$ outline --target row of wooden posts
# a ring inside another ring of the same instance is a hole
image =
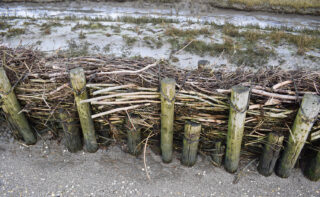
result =
[[[305,94],[293,125],[289,139],[280,158],[276,173],[281,177],[288,177],[296,162],[320,110],[320,100],[319,96],[310,94]],[[229,120],[224,165],[227,171],[233,173],[237,171],[240,158],[240,153],[246,114],[248,108],[250,93],[250,89],[243,86],[234,86],[231,91]],[[93,152],[97,151],[98,147],[93,121],[91,117],[90,103],[80,103],[80,101],[88,99],[88,94],[86,88],[86,80],[83,68],[76,68],[70,71],[70,79],[73,90],[79,118],[83,135],[84,147],[87,152]],[[175,88],[176,84],[175,80],[170,78],[166,78],[161,81],[161,149],[163,162],[168,163],[172,161],[173,143],[173,132],[175,96],[176,92]],[[3,67],[0,67],[0,81],[1,95],[3,102],[2,109],[7,114],[7,118],[23,138],[26,144],[36,144],[36,138],[25,116],[21,111],[21,108]],[[272,132],[268,134],[266,143],[259,163],[258,170],[263,175],[268,176],[272,174],[283,143],[284,136],[276,132]],[[198,145],[201,129],[201,124],[193,121],[186,121],[184,130],[183,147],[181,163],[190,167],[195,164],[197,157]],[[74,152],[83,148],[79,133],[79,129],[74,123],[74,119],[66,110],[60,109],[59,114],[65,135],[66,146],[70,152]],[[140,130],[127,126],[128,142],[129,152],[134,155],[139,154],[140,150],[141,135]],[[315,181],[320,179],[320,152],[318,152],[315,158],[312,159],[305,171],[305,175],[310,179]],[[224,151],[224,147],[221,142],[215,142],[215,153],[212,158],[215,163],[221,164]],[[126,124],[130,125],[129,120]]]

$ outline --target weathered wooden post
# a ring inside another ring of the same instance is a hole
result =
[[[31,144],[35,144],[37,139],[32,131],[30,126],[23,112],[21,112],[21,107],[17,99],[9,80],[3,67],[0,67],[0,94],[2,98],[3,102],[3,103],[2,107],[7,116],[11,116],[8,118],[13,121],[10,123],[16,128],[23,138],[26,144],[31,145]]]
[[[312,181],[319,181],[320,179],[320,152],[318,151],[315,156],[307,165],[304,171],[304,175],[309,179]]]
[[[295,164],[304,145],[310,131],[317,117],[320,110],[320,97],[315,95],[309,94],[305,94],[302,101],[301,105],[291,130],[293,135],[289,135],[289,140],[282,155],[278,166],[276,172],[278,176],[285,178],[289,177],[291,171]]]
[[[265,143],[264,148],[264,149],[261,157],[259,162],[258,169],[259,173],[265,176],[269,176],[271,175],[273,171],[281,149],[284,137],[283,134],[275,132],[272,132],[268,134],[266,145]]]
[[[242,86],[233,86],[231,91],[230,108],[228,127],[227,142],[227,147],[225,161],[225,169],[229,172],[234,173],[238,168],[240,157],[240,153],[242,140],[244,129],[244,125],[246,114],[247,109],[249,101],[249,88]]]
[[[220,167],[222,163],[223,155],[224,155],[225,147],[225,146],[221,144],[223,143],[220,141],[218,141],[214,143],[214,149],[215,149],[211,155],[211,157],[213,161],[216,165]]]
[[[198,71],[202,71],[207,67],[211,64],[210,63],[208,60],[199,60],[198,63]]]
[[[76,152],[82,149],[82,144],[80,136],[80,132],[78,124],[80,124],[76,121],[75,120],[75,115],[72,113],[67,113],[69,112],[63,109],[60,109],[59,111],[59,115],[64,134],[64,143],[69,152]]]
[[[173,131],[174,113],[175,91],[175,85],[176,83],[174,79],[170,78],[166,78],[161,81],[161,88],[160,92],[161,96],[161,146],[162,158],[163,162],[167,163],[171,162],[172,158],[173,140]]]
[[[70,71],[70,78],[72,87],[74,91],[74,94],[78,112],[84,139],[85,150],[89,152],[96,152],[98,148],[93,121],[91,117],[91,111],[89,103],[80,103],[80,101],[88,99],[88,95],[86,89],[86,80],[83,68],[75,68]]]
[[[198,146],[200,136],[201,128],[201,124],[190,121],[187,121],[185,124],[184,131],[183,148],[182,157],[182,161],[181,159],[182,164],[188,166],[192,166],[196,163]]]
[[[141,152],[141,128],[136,124],[135,124],[138,117],[134,115],[131,115],[131,117],[128,117],[126,121],[127,137],[127,142],[129,153],[136,156],[140,154]]]

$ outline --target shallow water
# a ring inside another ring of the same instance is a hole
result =
[[[320,29],[320,16],[305,16],[292,14],[288,15],[260,12],[248,12],[232,10],[218,9],[209,8],[200,4],[196,4],[189,6],[187,10],[185,4],[167,5],[157,5],[130,3],[131,2],[121,3],[110,3],[72,2],[70,3],[56,3],[44,4],[20,3],[0,4],[0,11],[1,15],[39,18],[46,17],[63,17],[70,16],[94,18],[99,17],[106,18],[108,17],[115,18],[123,16],[142,17],[144,16],[149,17],[173,19],[178,20],[181,22],[191,21],[200,23],[211,22],[220,25],[227,23],[233,24],[237,26],[256,25],[260,26],[261,28],[270,27],[280,28],[281,27],[286,27],[298,29]]]

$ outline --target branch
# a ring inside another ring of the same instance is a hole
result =
[[[273,90],[275,90],[282,86],[292,83],[292,81],[290,80],[286,81],[285,81],[277,84],[272,87]]]
[[[127,110],[138,108],[144,106],[148,106],[152,104],[149,103],[145,103],[147,104],[135,105],[127,107],[119,108],[115,109],[100,113],[90,116],[92,117],[92,119],[102,116],[117,112]]]
[[[299,97],[294,96],[279,94],[272,93],[261,90],[256,89],[252,89],[252,93],[256,94],[270,97],[275,98],[287,100],[296,100],[297,98],[302,99],[302,96],[297,96]],[[220,93],[230,93],[231,91],[232,90],[217,89],[216,91]]]
[[[126,88],[128,88],[136,86],[137,85],[132,84],[128,84],[126,85],[122,85],[114,87],[110,87],[99,90],[93,92],[92,94],[95,95],[103,93],[108,92],[115,90]]]
[[[284,95],[278,94],[267,92],[262,90],[252,89],[252,93],[258,94],[261,95],[268,96],[273,98],[277,98],[287,100],[296,100],[297,98],[302,99],[302,97],[300,96],[297,97],[297,96]]]
[[[157,65],[161,60],[156,61],[155,63],[147,65],[147,66],[139,70],[131,71],[125,70],[115,71],[107,72],[103,72],[97,73],[97,75],[101,75],[114,74],[134,74],[145,71],[146,70]]]

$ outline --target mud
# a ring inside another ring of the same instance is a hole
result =
[[[135,2],[118,3],[112,2],[107,3],[78,2],[51,4],[1,4],[0,9],[3,21],[9,24],[9,28],[0,30],[4,36],[0,37],[0,43],[9,47],[30,46],[45,52],[49,55],[54,55],[58,53],[67,54],[71,51],[78,55],[94,54],[120,56],[133,57],[137,56],[170,59],[172,64],[179,67],[193,69],[197,68],[197,61],[204,59],[210,61],[210,68],[224,67],[235,70],[238,66],[246,66],[250,69],[258,69],[262,66],[280,66],[286,69],[313,68],[318,70],[320,59],[320,48],[308,49],[304,55],[297,55],[298,48],[289,43],[281,43],[277,46],[264,42],[256,42],[255,46],[273,51],[274,57],[264,57],[265,65],[260,65],[254,62],[255,57],[249,57],[247,61],[254,61],[246,65],[238,64],[234,59],[247,57],[237,57],[237,51],[228,56],[221,52],[210,55],[193,53],[183,50],[176,54],[179,49],[171,45],[172,38],[165,33],[168,28],[174,28],[185,30],[206,28],[211,31],[210,35],[199,35],[194,39],[213,44],[222,44],[226,36],[217,26],[225,24],[232,24],[238,27],[240,32],[248,30],[248,25],[258,28],[289,28],[297,30],[292,34],[299,34],[302,29],[320,29],[319,17],[312,16],[284,15],[277,15],[265,13],[251,13],[228,10],[209,10],[201,12],[201,8],[192,8],[172,8],[161,5],[157,7],[147,4],[139,5]],[[116,20],[122,17],[128,17],[149,19],[150,23],[127,23]],[[5,36],[9,30],[14,28],[23,29],[25,33],[11,36]],[[174,23],[167,23],[151,22],[158,18],[168,20],[173,19]],[[241,50],[246,49],[246,45],[242,39],[236,37],[232,39],[244,45]],[[173,37],[180,41],[186,38]],[[50,26],[46,30],[42,27],[46,25]],[[260,30],[267,33],[271,30]],[[86,28],[80,27],[87,24]]]

